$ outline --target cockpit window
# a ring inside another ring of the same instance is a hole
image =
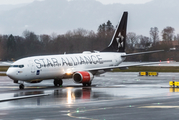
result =
[[[15,68],[19,67],[17,68],[23,68],[25,66],[23,65],[12,65],[9,67],[17,67]]]
[[[23,68],[25,66],[23,65],[19,65],[19,68]]]

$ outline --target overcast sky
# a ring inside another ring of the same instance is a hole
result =
[[[130,3],[135,4],[142,4],[153,0],[96,0],[102,2],[104,4],[106,4],[119,3],[126,4]],[[0,4],[16,4],[25,3],[29,3],[34,1],[36,0],[0,0]],[[40,1],[44,1],[42,0],[37,0]]]
[[[142,4],[153,0],[96,0],[99,1],[104,4],[108,4],[117,3],[128,4],[132,3],[133,4]]]

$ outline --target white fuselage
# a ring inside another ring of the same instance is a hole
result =
[[[125,58],[122,58],[121,55],[125,55],[125,53],[109,52],[99,52],[93,53],[89,52],[85,52],[81,54],[71,54],[57,55],[39,56],[29,57],[18,60],[11,65],[6,74],[13,80],[17,80],[29,82],[35,80],[42,80],[59,78],[63,79],[64,78],[69,78],[67,74],[70,73],[74,73],[80,71],[85,71],[100,70],[100,69],[105,67],[111,69],[109,68],[113,66],[117,66],[122,62],[123,62]]]

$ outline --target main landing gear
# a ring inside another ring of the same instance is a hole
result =
[[[19,87],[19,89],[24,89],[24,84],[20,84]]]
[[[54,79],[54,86],[58,87],[56,86],[62,86],[63,83],[62,79]]]
[[[84,88],[86,86],[91,86],[92,83],[90,82],[88,83],[83,83]]]

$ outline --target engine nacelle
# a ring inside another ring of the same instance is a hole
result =
[[[82,72],[77,72],[73,74],[73,80],[77,83],[90,83],[93,79],[94,77],[92,73],[84,71],[80,71]]]

